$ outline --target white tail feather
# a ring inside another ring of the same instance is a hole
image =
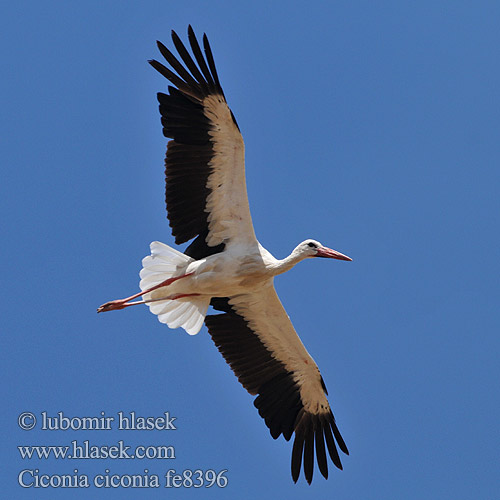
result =
[[[159,300],[147,304],[153,314],[157,315],[159,321],[173,328],[182,327],[188,334],[193,335],[199,332],[203,323],[208,307],[210,299],[195,297],[189,298],[185,297],[178,300]],[[144,291],[174,276],[179,269],[185,268],[187,264],[194,259],[160,242],[151,242],[151,255],[144,258],[142,262],[143,268],[140,273],[140,289]],[[146,294],[143,299],[150,300],[150,294]]]

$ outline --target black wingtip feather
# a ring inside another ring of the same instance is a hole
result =
[[[300,475],[302,460],[304,441],[304,435],[302,429],[298,429],[295,433],[295,437],[292,450],[291,471],[293,481],[296,483]]]
[[[333,432],[336,440],[338,444],[341,451],[347,455],[349,455],[349,452],[347,447],[335,423],[335,421],[332,426]]]
[[[187,83],[174,73],[161,63],[155,60],[148,60],[149,64],[155,69],[163,76],[177,87],[177,88],[169,86],[169,91],[174,90],[177,92],[181,91],[183,95],[190,98],[195,100],[199,100],[198,93],[191,88]]]
[[[200,46],[196,37],[194,31],[190,25],[188,31],[188,37],[192,51],[198,64],[200,69],[204,76],[207,83],[208,89],[211,92],[217,92],[216,86],[201,50]]]
[[[324,433],[326,442],[330,457],[335,466],[341,470],[343,469],[336,447],[335,442],[333,438],[330,426],[328,424],[324,426]]]
[[[214,59],[208,39],[207,35],[204,32],[203,38],[203,42],[206,58],[214,81],[217,89],[220,93],[224,96],[219,80],[215,64]]]
[[[307,483],[311,484],[313,478],[314,466],[314,431],[311,426],[307,426],[304,438],[304,473]]]
[[[328,479],[328,468],[326,455],[324,434],[321,425],[318,425],[315,432],[316,453],[318,465],[321,473],[325,479]]]
[[[160,42],[156,42],[160,51],[163,56],[176,72],[178,76],[186,82],[190,87],[192,92],[198,95],[199,98],[203,97],[203,94],[201,90],[200,85],[180,62],[170,50],[164,45]],[[172,35],[175,45],[175,41],[177,36],[176,34]]]
[[[182,60],[196,81],[199,86],[203,89],[204,93],[208,93],[208,85],[200,71],[194,62],[186,47],[174,31],[172,35],[173,42]]]

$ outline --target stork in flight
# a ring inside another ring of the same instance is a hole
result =
[[[190,25],[188,36],[192,57],[176,33],[172,31],[172,39],[182,62],[159,41],[158,48],[174,71],[154,59],[148,62],[173,85],[168,87],[168,94],[158,93],[163,133],[169,139],[166,155],[166,203],[169,221],[176,245],[194,239],[183,253],[159,242],[151,242],[151,255],[143,258],[140,284],[141,292],[125,299],[108,302],[99,308],[98,312],[122,309],[137,304],[147,304],[160,321],[172,328],[182,327],[189,335],[197,334],[204,321],[215,344],[246,390],[257,397],[254,403],[274,439],[283,434],[287,442],[295,432],[291,463],[292,479],[297,482],[303,462],[306,481],[312,483],[315,447],[318,468],[324,477],[328,477],[327,453],[338,468],[342,467],[336,445],[347,455],[348,450],[341,436],[326,397],[327,390],[318,368],[299,338],[274,289],[273,277],[287,271],[305,258],[322,257],[350,261],[350,258],[311,239],[302,242],[283,260],[276,259],[256,240],[246,193],[243,140],[235,118],[227,104],[217,73],[208,39],[203,35],[203,53]],[[223,313],[206,316],[209,305]]]

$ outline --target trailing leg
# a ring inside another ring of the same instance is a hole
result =
[[[194,273],[188,273],[177,277],[169,278],[158,284],[148,289],[133,295],[124,299],[113,300],[102,305],[97,309],[97,313],[104,312],[115,310],[120,310],[132,305],[135,305],[149,302],[151,301],[147,301],[129,302],[132,300],[160,288],[165,287],[182,278],[192,275]]]

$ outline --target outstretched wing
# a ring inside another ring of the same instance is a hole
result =
[[[254,402],[275,440],[281,433],[287,441],[295,431],[291,465],[292,477],[296,483],[303,461],[306,480],[311,483],[313,475],[315,446],[318,466],[323,476],[328,477],[326,448],[332,461],[338,468],[342,468],[335,441],[343,452],[348,454],[348,450],[341,436],[326,397],[327,391],[317,365],[308,353],[297,334],[273,287],[269,287],[256,293],[240,295],[226,299],[213,299],[213,306],[225,313],[205,317],[205,322],[215,344],[242,384],[251,395],[258,395]]]
[[[207,37],[203,36],[204,56],[193,30],[189,25],[188,36],[193,57],[173,30],[172,38],[182,63],[159,41],[158,48],[173,70],[154,60],[148,62],[174,85],[168,87],[168,94],[158,93],[163,134],[172,139],[168,144],[166,158],[166,202],[169,222],[177,244],[199,237],[193,243],[197,249],[202,249],[205,254],[224,250],[224,245],[236,242],[255,242],[255,237],[247,198],[244,163],[244,143],[236,121],[226,102],[218,77],[211,49]]]

